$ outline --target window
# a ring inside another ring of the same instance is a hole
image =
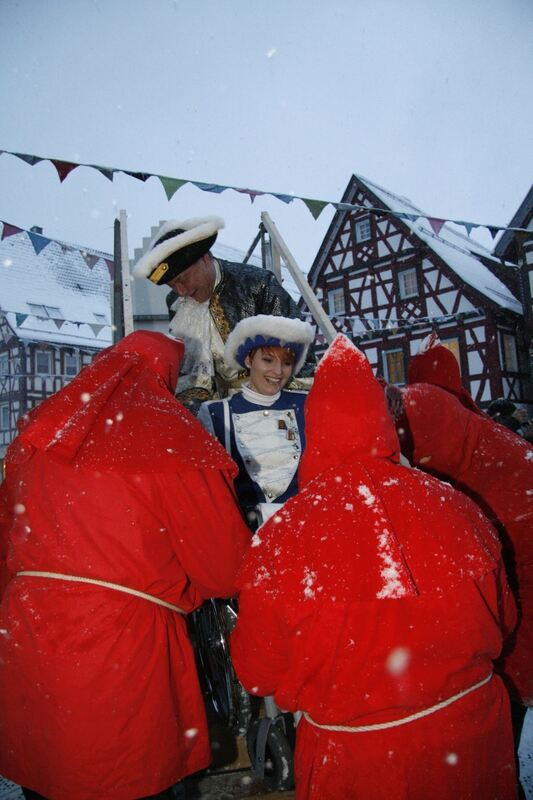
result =
[[[45,304],[44,308],[50,318],[61,319],[65,318],[59,307],[55,307],[47,306]]]
[[[388,383],[395,384],[405,384],[405,367],[403,350],[393,350],[383,352],[384,362],[384,376]]]
[[[0,429],[3,431],[7,431],[10,429],[9,420],[9,406],[7,403],[0,406]]]
[[[66,376],[75,376],[78,371],[78,358],[76,354],[65,353],[64,358],[64,370]]]
[[[336,316],[345,314],[345,301],[343,288],[339,288],[335,289],[328,290],[328,302],[329,314],[332,316]]]
[[[441,340],[441,345],[452,352],[456,359],[460,370],[461,366],[460,359],[459,340],[456,338],[452,338],[445,340]]]
[[[41,375],[46,375],[50,374],[51,370],[50,353],[46,351],[37,350],[35,356],[35,370],[36,374]]]
[[[506,333],[502,333],[501,337],[503,366],[506,371],[511,372],[518,372],[518,361],[516,343],[516,339],[512,334]]]
[[[417,273],[416,268],[412,268],[403,270],[398,273],[400,299],[405,299],[418,296],[418,290]]]
[[[50,306],[31,303],[28,302],[28,305],[32,314],[38,317],[47,318],[64,319],[64,316],[59,307],[54,307]]]
[[[9,373],[9,361],[7,353],[0,353],[0,376],[7,376]]]
[[[367,217],[363,219],[356,220],[355,225],[355,240],[357,244],[362,243],[371,239],[372,237],[370,218]]]

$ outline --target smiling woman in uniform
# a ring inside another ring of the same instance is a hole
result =
[[[238,499],[250,527],[254,529],[289,498],[297,492],[297,473],[300,457],[305,445],[303,418],[303,408],[307,393],[283,389],[291,377],[298,373],[305,361],[307,350],[314,336],[312,326],[302,320],[276,316],[259,315],[240,321],[227,339],[224,355],[227,366],[240,370],[249,370],[249,380],[239,392],[224,400],[207,402],[201,406],[198,419],[225,447],[237,463],[240,472],[234,482]]]

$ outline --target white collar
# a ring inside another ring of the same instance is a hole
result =
[[[280,398],[281,391],[279,391],[274,395],[270,396],[259,393],[252,389],[248,383],[242,385],[241,390],[244,397],[248,402],[258,405],[265,406],[271,406]]]

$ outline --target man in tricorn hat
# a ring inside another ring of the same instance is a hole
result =
[[[178,385],[178,398],[194,410],[205,400],[225,396],[230,388],[237,388],[245,377],[224,365],[223,356],[224,344],[229,334],[240,320],[259,314],[264,314],[297,318],[301,316],[296,304],[279,283],[273,273],[265,269],[215,258],[210,251],[224,222],[220,217],[211,216],[180,221],[170,220],[162,225],[152,241],[149,251],[139,260],[134,269],[135,277],[146,277],[157,285],[166,285],[172,290],[167,296],[172,334],[185,341],[186,352]],[[304,388],[301,378],[310,378],[314,368],[314,355],[310,354],[299,381],[290,388]]]

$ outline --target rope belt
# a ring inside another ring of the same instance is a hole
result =
[[[327,725],[320,724],[314,721],[307,712],[303,713],[304,718],[311,724],[316,727],[325,730],[336,732],[348,732],[352,733],[367,732],[382,730],[406,724],[434,713],[450,705],[489,682],[492,677],[492,671],[486,678],[462,691],[435,705],[424,709],[411,715],[393,721],[368,725],[357,726]]]
[[[79,583],[93,584],[99,586],[135,596],[169,609],[177,613],[184,615],[186,612],[180,608],[159,598],[149,594],[120,584],[91,578],[43,571],[36,571],[30,570],[16,572],[16,576],[40,577]]]

